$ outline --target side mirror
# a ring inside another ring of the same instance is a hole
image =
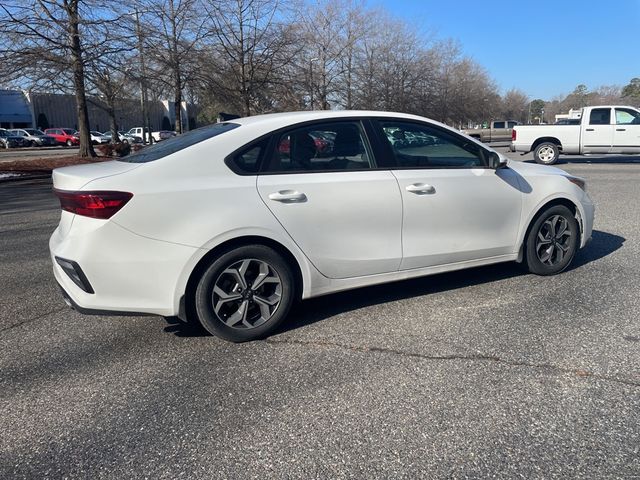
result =
[[[498,170],[496,169],[505,168],[507,165],[507,159],[503,159],[495,152],[491,152],[489,155],[488,159],[489,163],[489,167]]]

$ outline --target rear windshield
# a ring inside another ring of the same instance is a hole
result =
[[[121,159],[119,161],[134,163],[144,163],[154,161],[196,144],[221,134],[239,127],[239,124],[229,123],[218,123],[196,129],[147,147],[139,151]]]

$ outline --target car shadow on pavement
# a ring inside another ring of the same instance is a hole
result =
[[[338,314],[376,305],[404,299],[463,288],[474,285],[499,281],[526,274],[526,270],[520,265],[514,262],[498,264],[404,280],[346,291],[306,300],[293,306],[288,319],[274,334],[297,329],[326,319]],[[625,239],[620,236],[601,231],[593,230],[592,240],[588,246],[578,252],[568,271],[576,269],[607,256],[622,247]],[[176,317],[164,317],[167,324],[163,331],[182,337],[196,337],[210,335],[198,322],[186,322]]]
[[[569,266],[566,271],[572,271],[594,261],[598,260],[614,252],[622,247],[626,239],[618,235],[613,234],[593,229],[591,242],[582,249],[577,252],[575,258]]]

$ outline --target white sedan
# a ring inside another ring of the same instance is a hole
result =
[[[68,303],[83,313],[142,313],[196,319],[212,334],[235,342],[265,337],[283,321],[294,301],[348,289],[499,262],[521,261],[533,273],[545,275],[560,273],[591,237],[595,209],[582,180],[553,167],[510,161],[484,145],[444,125],[419,116],[385,112],[324,111],[274,114],[237,119],[194,130],[116,161],[56,169],[53,174],[54,188],[62,206],[61,222],[49,241],[54,273]],[[319,145],[316,138],[332,138]],[[413,142],[390,141],[410,137]]]

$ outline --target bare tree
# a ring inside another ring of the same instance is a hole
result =
[[[501,111],[502,118],[508,120],[515,120],[524,123],[527,121],[529,109],[529,103],[528,96],[523,91],[513,88],[506,93],[502,98]]]
[[[202,14],[198,0],[136,0],[135,5],[141,15],[138,24],[131,23],[131,29],[137,29],[137,36],[142,38],[139,50],[143,50],[150,58],[149,72],[139,72],[143,76],[142,81],[147,85],[150,77],[162,83],[168,92],[172,93],[175,115],[175,131],[182,134],[184,121],[182,117],[183,92],[194,68],[196,53],[205,32],[206,20]]]
[[[115,22],[102,11],[100,15],[92,13],[99,10],[91,0],[46,0],[24,1],[17,0],[4,2],[0,5],[0,54],[5,60],[2,73],[23,83],[54,85],[63,91],[72,90],[75,96],[80,142],[80,157],[95,157],[90,138],[85,79],[85,63],[92,58],[88,53],[99,46],[102,53],[106,48],[105,35],[108,24]]]
[[[280,80],[280,70],[291,70],[291,63],[297,48],[294,28],[289,25],[276,21],[276,17],[283,15],[277,0],[233,0],[228,2],[211,3],[207,8],[209,23],[209,36],[216,40],[208,46],[206,61],[210,66],[201,72],[200,76],[205,84],[213,87],[219,92],[218,96],[225,96],[224,102],[239,110],[245,115],[249,115],[270,110],[274,104],[269,94],[274,84]]]

